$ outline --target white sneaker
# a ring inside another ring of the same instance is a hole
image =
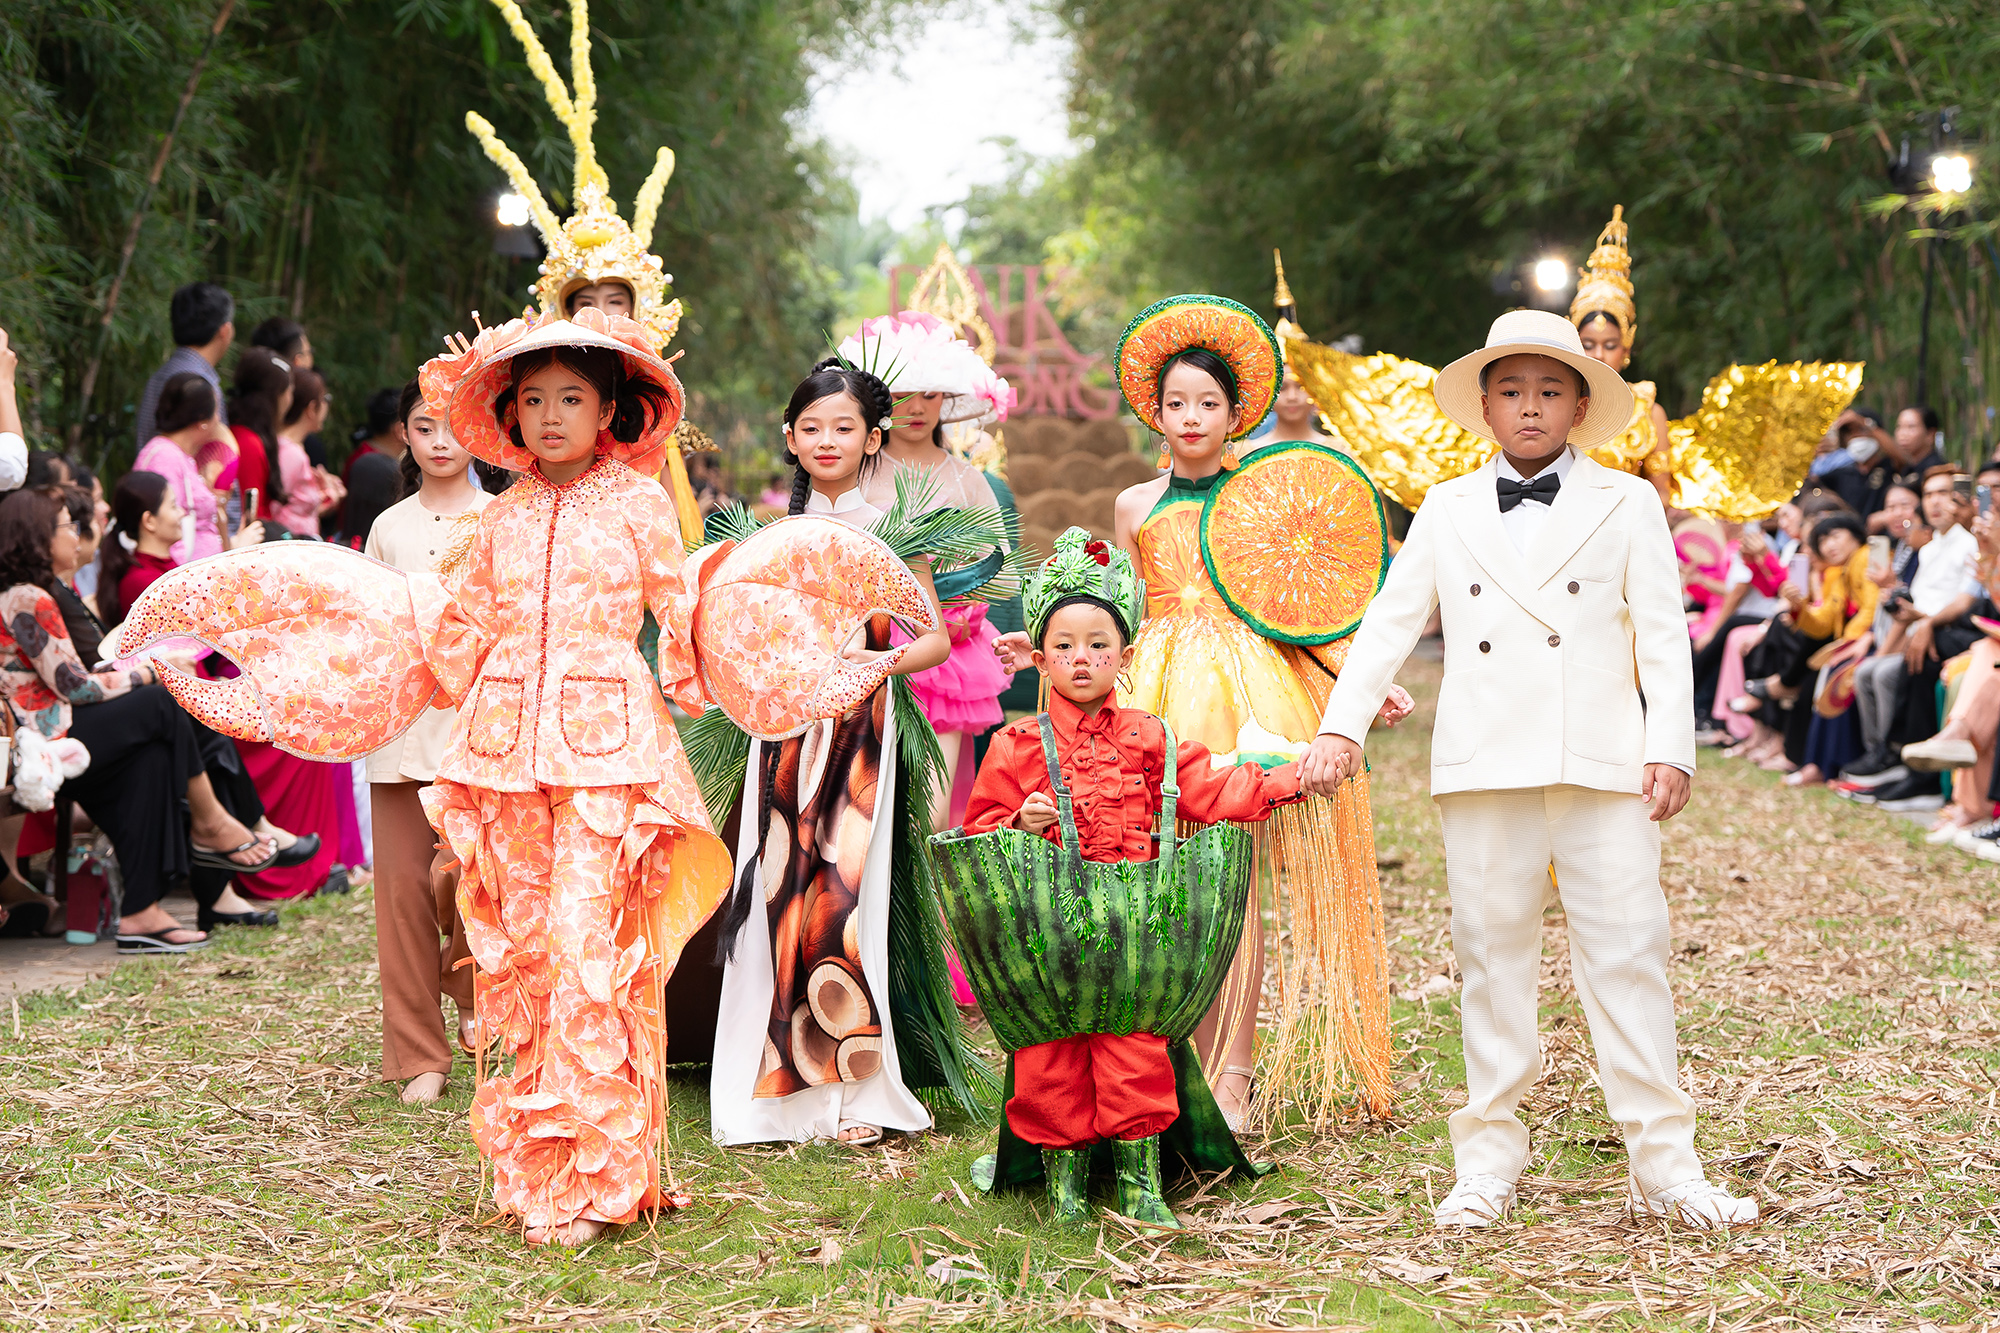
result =
[[[1739,1198],[1700,1178],[1647,1195],[1631,1181],[1629,1203],[1633,1213],[1667,1218],[1698,1229],[1721,1229],[1757,1222],[1760,1208],[1754,1198]]]
[[[1514,1183],[1491,1174],[1475,1173],[1458,1179],[1448,1197],[1437,1206],[1433,1221],[1440,1227],[1487,1227],[1502,1219],[1510,1209],[1518,1195]]]
[[[1964,740],[1947,740],[1934,737],[1928,740],[1908,744],[1902,747],[1901,756],[1906,767],[1913,770],[1931,772],[1974,766],[1977,762],[1977,754],[1972,742]]]
[[[1964,826],[1953,822],[1946,822],[1930,830],[1926,835],[1926,842],[1930,845],[1955,844]]]

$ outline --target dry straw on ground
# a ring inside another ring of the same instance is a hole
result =
[[[1622,1151],[1591,1078],[1587,1035],[1570,987],[1560,912],[1550,911],[1544,984],[1547,1071],[1526,1109],[1538,1145],[1515,1220],[1485,1235],[1442,1237],[1427,1222],[1452,1173],[1442,1117],[1463,1095],[1435,812],[1425,793],[1426,718],[1373,747],[1398,1013],[1400,1110],[1388,1124],[1353,1120],[1332,1137],[1271,1140],[1262,1150],[1283,1169],[1254,1187],[1196,1182],[1178,1200],[1190,1231],[1167,1241],[1107,1224],[1081,1236],[1052,1231],[1034,1199],[980,1200],[965,1173],[989,1134],[965,1122],[861,1152],[824,1147],[725,1152],[709,1146],[700,1077],[675,1083],[675,1163],[701,1201],[694,1211],[573,1254],[530,1251],[473,1207],[478,1165],[464,1130],[465,1077],[438,1108],[405,1108],[373,1077],[378,1019],[367,896],[296,910],[276,939],[241,938],[181,963],[131,965],[81,993],[24,1000],[20,1038],[0,1025],[0,1320],[7,1329],[804,1329],[1007,1328],[1116,1330],[1422,1328],[1949,1329],[2000,1323],[1993,910],[2000,871],[1921,844],[1910,825],[1725,764],[1709,764],[1667,842],[1685,1069],[1703,1114],[1699,1142],[1715,1176],[1759,1196],[1767,1221],[1724,1238],[1624,1217]]]

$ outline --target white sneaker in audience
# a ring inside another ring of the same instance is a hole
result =
[[[1518,1193],[1513,1183],[1491,1174],[1475,1173],[1458,1179],[1449,1195],[1437,1207],[1433,1220],[1440,1227],[1487,1227],[1503,1218],[1514,1203]]]
[[[1960,849],[1973,854],[1980,854],[1983,847],[1995,846],[1995,839],[2000,837],[2000,820],[1988,820],[1978,824],[1958,828],[1952,840]]]
[[[1905,766],[1915,771],[1932,772],[1975,766],[1977,760],[1976,749],[1970,741],[1934,738],[1905,745],[1902,749],[1902,759]]]
[[[1740,1198],[1699,1178],[1650,1194],[1640,1189],[1636,1181],[1630,1181],[1629,1203],[1634,1213],[1666,1218],[1699,1229],[1722,1229],[1757,1222],[1760,1208],[1754,1198]]]

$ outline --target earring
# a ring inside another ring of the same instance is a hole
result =
[[[1230,441],[1226,444],[1220,460],[1222,468],[1226,470],[1233,470],[1237,467],[1239,462],[1234,441]]]
[[[1167,471],[1172,465],[1172,457],[1169,443],[1163,438],[1158,456],[1156,460],[1156,470]]]

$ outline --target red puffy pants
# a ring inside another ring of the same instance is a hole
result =
[[[1180,1114],[1174,1075],[1165,1038],[1143,1033],[1126,1036],[1099,1034],[1074,1037],[1023,1048],[1014,1053],[1014,1094],[1005,1107],[1009,1127],[1023,1141],[1041,1147],[1070,1149],[1105,1139],[1135,1140],[1162,1133]]]

